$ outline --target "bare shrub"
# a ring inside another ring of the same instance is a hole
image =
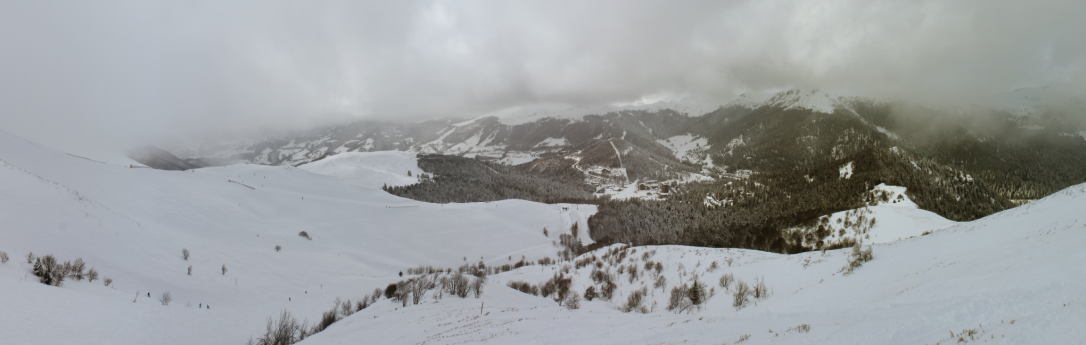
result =
[[[281,245],[276,245],[274,248],[276,252],[278,252],[282,249]]]
[[[719,286],[725,289],[729,289],[731,285],[735,280],[735,279],[732,273],[728,273],[720,277],[719,284]]]
[[[322,314],[320,321],[311,328],[309,333],[312,334],[318,333],[326,329],[332,324],[339,320],[338,315],[338,304],[330,310],[323,313]]]
[[[557,273],[544,283],[540,290],[542,296],[547,297],[554,293],[554,300],[559,303],[559,305],[563,304],[570,291],[570,286],[572,281],[572,277],[568,277],[561,273]]]
[[[162,294],[162,296],[157,300],[163,305],[168,306],[172,299],[171,293],[167,291]]]
[[[565,301],[565,307],[572,310],[580,308],[581,296],[576,292],[571,292]]]
[[[786,332],[794,331],[798,333],[806,333],[810,331],[810,325],[806,324],[802,324],[797,326],[789,328]]]
[[[606,281],[601,285],[600,293],[600,297],[604,299],[609,301],[612,299],[614,292],[617,288],[617,284],[612,280],[614,279],[610,279]]]
[[[466,298],[469,293],[469,287],[470,283],[468,278],[463,274],[459,272],[456,272],[449,277],[448,282],[448,292],[451,294],[461,298]]]
[[[291,313],[284,309],[280,315],[278,322],[269,316],[267,322],[265,334],[254,342],[251,338],[249,344],[266,345],[290,345],[302,340],[306,335],[306,326],[300,323]]]
[[[27,256],[27,263],[29,264],[33,264],[34,262],[35,257],[33,254],[33,252],[29,252]]]
[[[187,270],[187,274],[190,275],[192,274],[193,267],[194,266],[190,265]]]
[[[222,273],[224,276],[227,271],[228,271],[224,263],[222,266]]]
[[[543,285],[540,286],[540,295],[544,297],[550,297],[554,292],[556,288],[553,279],[546,281]]]
[[[108,287],[114,281],[110,278],[105,278],[104,281],[104,285]]]
[[[312,240],[312,237],[305,231],[300,231],[298,235],[307,239],[308,240]]]
[[[72,279],[80,280],[84,279],[85,263],[81,258],[77,258],[74,263],[68,266],[68,270],[67,274],[69,278],[74,278]]]
[[[658,275],[653,285],[654,289],[657,288],[665,289],[666,287],[667,279],[662,275]]]
[[[765,286],[764,277],[760,278],[756,278],[754,285],[752,289],[752,297],[759,299],[763,299],[768,297],[768,290],[766,284]]]
[[[642,290],[634,290],[628,297],[627,302],[619,309],[623,312],[628,313],[640,309],[642,306],[644,294]]]
[[[188,260],[190,256],[190,252],[187,248],[183,248],[182,253],[183,258],[184,260]]]
[[[673,311],[677,313],[684,311],[690,308],[691,304],[687,296],[687,290],[690,288],[685,284],[679,285],[673,287],[670,293],[668,305],[666,308],[669,311]]]
[[[746,335],[742,335],[734,344],[738,344],[744,342],[750,338],[750,335],[748,334],[744,334]]]
[[[469,291],[474,294],[474,295],[478,299],[483,291],[483,287],[487,278],[481,277],[476,277],[471,283],[469,287]]]
[[[538,296],[540,292],[538,287],[527,282],[521,281],[511,281],[506,284],[510,287],[524,293],[533,295]]]
[[[8,255],[6,252],[2,251],[0,251],[0,263],[6,263],[9,259]]]
[[[595,286],[589,286],[586,290],[584,294],[584,298],[588,301],[591,301],[599,296],[596,290]]]
[[[58,287],[62,285],[65,275],[64,269],[51,254],[44,257],[39,257],[35,258],[33,269],[33,273],[38,276],[41,283]]]
[[[353,314],[355,310],[353,308],[352,304],[350,300],[342,301],[337,297],[336,302],[339,307],[340,319],[344,318]]]
[[[744,282],[740,280],[735,281],[735,286],[733,294],[733,305],[737,310],[743,308],[747,301],[751,293],[750,287]]]
[[[861,267],[864,263],[873,259],[873,249],[869,244],[866,249],[861,249],[862,244],[858,242],[852,247],[853,249],[848,258],[848,263],[842,270],[846,276],[853,273],[855,269]]]
[[[87,273],[87,278],[89,282],[93,282],[93,281],[98,279],[99,273],[93,268],[91,268]]]

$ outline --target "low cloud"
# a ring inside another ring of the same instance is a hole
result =
[[[384,2],[329,1],[79,2],[60,4],[23,1],[0,4],[0,129],[61,146],[90,142],[120,147],[200,135],[235,135],[303,128],[365,118],[416,120],[452,116],[465,117],[514,105],[544,102],[587,104],[625,102],[660,94],[702,94],[727,99],[744,92],[799,87],[907,97],[934,102],[963,102],[1025,86],[1058,85],[1080,94],[1086,87],[1082,69],[1086,66],[1085,1],[1004,2],[1000,1],[742,1],[660,2],[601,1],[491,2],[404,1]]]

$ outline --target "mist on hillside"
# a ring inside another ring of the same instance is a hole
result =
[[[249,1],[214,2],[70,3],[11,2],[0,5],[0,41],[6,52],[0,60],[0,126],[10,132],[61,147],[100,146],[125,149],[145,144],[260,135],[366,119],[417,120],[433,118],[468,117],[512,106],[539,103],[604,104],[679,97],[690,94],[729,99],[746,92],[800,88],[908,98],[928,103],[973,103],[1016,88],[1054,86],[1079,96],[1085,84],[1081,69],[1086,61],[1086,23],[1078,19],[1086,4],[1074,1],[1021,2],[865,1],[814,3],[795,1],[721,1],[682,3],[631,3],[623,1],[538,3],[401,1],[392,3]]]

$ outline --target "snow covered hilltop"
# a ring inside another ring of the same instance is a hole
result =
[[[562,205],[513,200],[485,203],[432,204],[392,196],[377,187],[414,183],[420,171],[415,155],[391,152],[346,154],[301,167],[244,165],[173,171],[134,168],[82,160],[0,131],[0,215],[3,219],[1,250],[10,258],[0,265],[0,340],[10,344],[199,343],[239,344],[265,336],[266,319],[285,310],[314,326],[337,299],[373,303],[332,315],[343,318],[303,340],[302,344],[377,343],[750,343],[832,343],[947,344],[967,342],[1022,343],[1074,343],[1081,340],[1086,304],[1080,291],[1086,281],[1086,255],[1076,245],[1086,239],[1086,185],[1076,185],[1033,202],[972,221],[955,223],[917,209],[893,187],[880,187],[886,201],[874,207],[827,215],[827,222],[872,245],[786,255],[753,250],[616,244],[582,253],[572,260],[552,263],[577,227],[579,243],[590,245],[588,217],[597,211],[595,205]],[[488,268],[480,295],[442,295],[438,283],[415,301],[391,300],[383,294],[390,283],[452,275],[408,270],[419,266]],[[81,260],[101,274],[97,282],[70,278],[58,287],[40,283],[28,258],[50,255],[62,261]],[[860,215],[879,219],[861,233],[843,223],[858,221]],[[173,299],[167,306],[160,299],[168,291]],[[573,294],[579,297],[576,310],[569,305]],[[856,260],[870,249],[870,261]],[[528,293],[509,287],[526,285]]]

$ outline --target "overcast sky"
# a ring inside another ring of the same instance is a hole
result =
[[[302,128],[364,118],[418,119],[451,116],[467,116],[515,105],[545,102],[588,104],[626,102],[653,95],[701,94],[728,99],[742,92],[796,87],[857,90],[874,95],[892,94],[925,99],[955,98],[1054,83],[1083,90],[1086,61],[1086,1],[657,1],[288,1],[32,1],[0,0],[0,129],[57,147],[88,144],[120,147],[190,136],[195,133]]]

